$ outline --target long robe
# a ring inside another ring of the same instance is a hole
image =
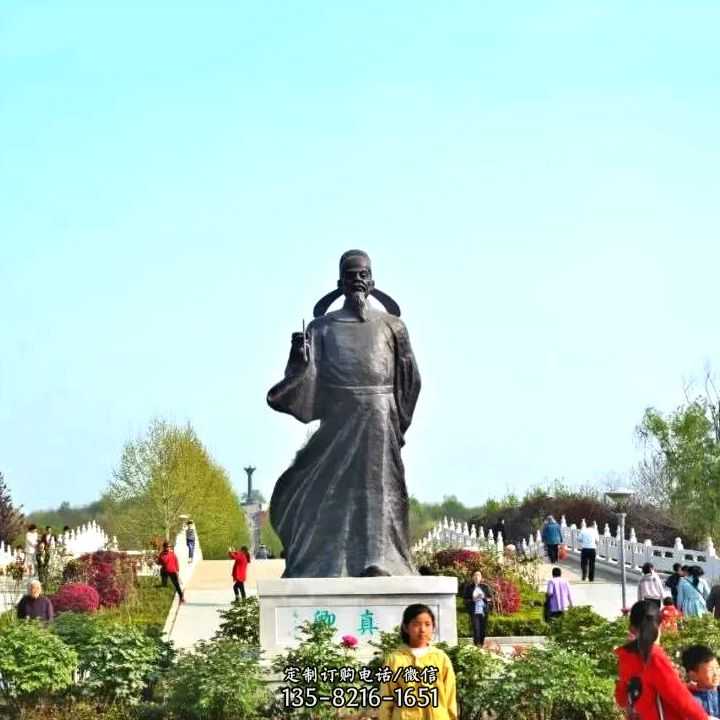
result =
[[[305,423],[320,419],[320,426],[296,456],[293,465],[278,479],[270,502],[270,519],[283,544],[286,556],[285,577],[319,577],[360,576],[371,566],[391,575],[416,575],[409,547],[408,498],[400,450],[420,391],[420,377],[404,323],[399,318],[370,307],[364,323],[345,308],[318,318],[308,325],[309,346],[307,363],[292,349],[285,378],[268,392],[268,405]]]

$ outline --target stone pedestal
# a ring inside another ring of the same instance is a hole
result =
[[[457,578],[430,576],[407,576],[400,577],[258,579],[257,589],[260,605],[260,643],[267,659],[299,644],[300,636],[296,626],[305,621],[319,619],[333,624],[338,629],[335,638],[338,643],[344,635],[352,635],[359,640],[358,653],[361,657],[372,656],[373,649],[369,642],[378,640],[382,631],[389,631],[400,624],[404,609],[410,604],[423,603],[433,611],[436,621],[435,641],[445,641],[451,644],[457,644],[456,604]]]

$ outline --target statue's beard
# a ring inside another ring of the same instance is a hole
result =
[[[366,293],[363,291],[352,291],[346,295],[346,306],[361,322],[365,322],[367,318],[368,308],[368,301]]]

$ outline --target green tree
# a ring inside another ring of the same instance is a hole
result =
[[[260,534],[260,543],[265,545],[268,550],[275,558],[279,558],[283,550],[282,542],[270,523],[269,518],[266,518],[261,527]]]
[[[663,485],[657,495],[666,497],[673,518],[695,535],[718,537],[720,529],[720,429],[719,406],[708,397],[699,397],[666,416],[654,408],[648,408],[638,429],[639,436],[646,442],[651,454],[659,455],[663,470],[655,479]]]
[[[228,547],[249,544],[249,533],[241,504],[224,469],[213,460],[190,425],[179,428],[155,418],[144,436],[126,443],[119,465],[110,484],[109,499],[117,506],[111,529],[124,547],[145,546],[150,538],[158,534],[171,541],[180,524],[179,515],[184,514],[193,517],[204,556],[210,558],[225,557]]]
[[[3,476],[2,472],[0,472],[0,540],[7,544],[12,544],[21,536],[24,524],[23,515],[20,509],[15,507],[12,502],[9,491]]]

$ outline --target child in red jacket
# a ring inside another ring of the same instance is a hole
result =
[[[661,630],[663,633],[668,632],[678,632],[678,622],[683,616],[682,612],[675,607],[672,598],[666,596],[663,601],[663,606],[660,610],[661,626]]]
[[[617,704],[626,711],[626,717],[635,720],[708,720],[708,715],[681,681],[669,658],[657,642],[660,631],[660,610],[655,602],[644,600],[634,604],[630,613],[630,626],[635,638],[626,645],[616,649],[619,677],[616,684],[615,697]]]
[[[233,589],[236,601],[242,596],[243,600],[247,597],[244,585],[246,580],[247,566],[250,561],[250,556],[247,546],[242,546],[240,550],[236,551],[231,547],[229,548],[228,555],[234,562],[232,570],[232,577],[234,582]]]
[[[185,603],[184,594],[180,586],[178,572],[179,574],[179,561],[174,551],[168,542],[164,542],[162,551],[155,561],[159,564],[164,575],[170,579],[180,599],[181,603]]]

